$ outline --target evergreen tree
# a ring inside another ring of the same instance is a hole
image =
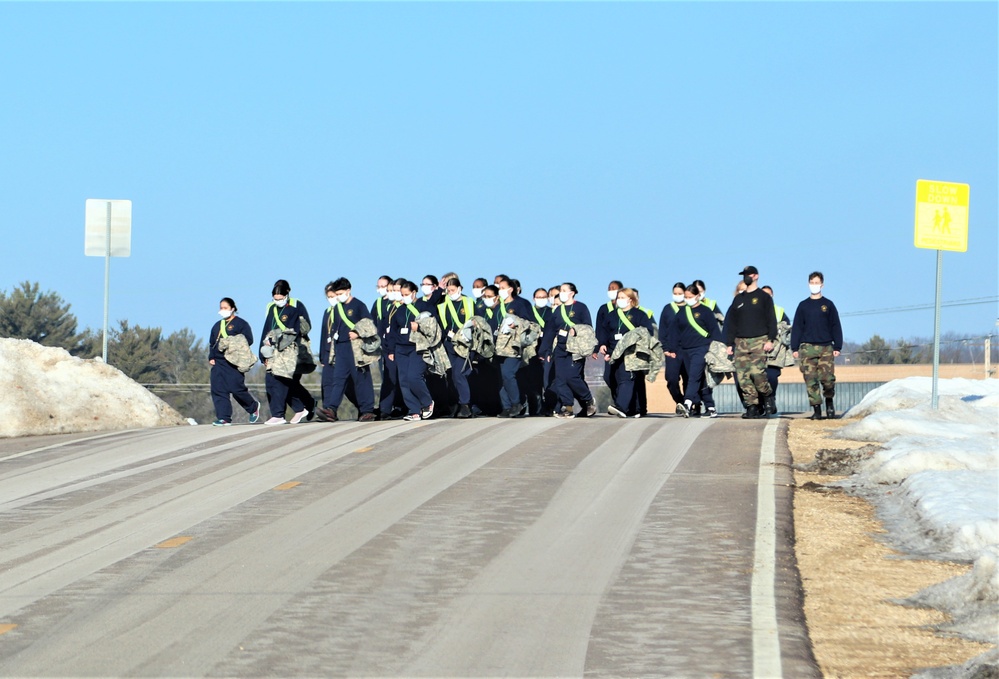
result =
[[[25,281],[11,291],[9,295],[0,290],[0,336],[21,339],[29,339],[45,346],[65,348],[75,354],[85,349],[82,345],[83,336],[77,333],[77,319],[70,311],[70,305],[64,302],[59,295],[51,291],[40,293],[39,284]]]
[[[857,356],[857,363],[881,365],[890,363],[891,354],[891,346],[882,338],[876,334],[861,346]]]

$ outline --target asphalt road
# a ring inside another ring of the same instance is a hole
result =
[[[587,420],[540,419],[318,424],[287,426],[182,427],[85,436],[0,441],[0,676],[521,676],[646,676],[684,677],[817,676],[801,615],[800,588],[793,558],[786,451],[778,441],[775,464],[762,453],[778,432],[777,422],[659,417],[625,421],[603,415]]]

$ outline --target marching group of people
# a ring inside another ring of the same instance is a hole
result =
[[[260,420],[261,403],[247,389],[243,375],[260,359],[264,366],[270,426],[307,420],[336,421],[344,398],[355,404],[360,422],[383,419],[424,420],[432,417],[521,416],[590,417],[596,413],[595,400],[583,373],[588,357],[604,361],[604,380],[611,390],[610,414],[622,418],[647,416],[646,384],[662,370],[678,416],[718,416],[711,389],[733,373],[747,420],[776,415],[776,392],[781,369],[797,363],[804,376],[813,419],[835,418],[833,361],[842,348],[842,332],[836,306],[822,294],[823,273],[809,274],[809,296],[799,304],[793,320],[773,300],[773,289],[758,286],[759,271],[747,265],[726,313],[707,295],[704,281],[674,284],[671,299],[658,316],[640,304],[639,291],[612,280],[607,288],[608,299],[593,313],[577,296],[573,282],[534,290],[532,299],[524,298],[520,282],[505,275],[475,279],[468,295],[458,275],[424,276],[420,284],[404,278],[379,277],[376,300],[369,306],[354,296],[351,281],[339,277],[324,287],[328,303],[317,334],[304,304],[291,296],[291,286],[283,278],[274,284],[256,351],[251,326],[239,316],[233,298],[222,298],[210,338],[211,389],[218,427],[232,423],[232,399],[248,413],[251,424]],[[301,381],[302,375],[321,369],[321,396],[318,402]],[[379,393],[375,394],[372,367],[378,364],[381,377]],[[310,343],[318,335],[318,364]]]

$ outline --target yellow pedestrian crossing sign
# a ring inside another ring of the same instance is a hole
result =
[[[954,183],[925,180],[918,180],[916,194],[915,227],[915,247],[920,248],[966,252],[968,243],[968,217],[970,188],[968,184]]]

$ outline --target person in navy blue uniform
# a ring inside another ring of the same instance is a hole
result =
[[[223,337],[241,335],[246,339],[247,346],[252,347],[253,341],[252,331],[248,323],[238,316],[235,302],[230,297],[224,297],[219,304],[219,313],[221,320],[214,324],[210,332],[209,363],[212,367],[210,373],[211,392],[216,414],[215,426],[231,425],[233,411],[230,395],[248,413],[250,423],[256,423],[259,418],[260,404],[250,393],[245,384],[244,374],[228,361],[218,347],[219,340]]]
[[[594,325],[594,330],[597,337],[598,347],[605,347],[608,339],[604,336],[604,331],[607,321],[607,317],[615,312],[618,292],[625,287],[620,280],[612,280],[608,285],[607,291],[608,301],[600,305],[597,311],[596,321]],[[600,358],[603,363],[603,380],[610,390],[612,403],[615,399],[617,385],[613,375],[611,362],[603,360],[606,356],[598,349],[597,354],[594,354],[594,358]]]
[[[499,396],[501,381],[498,357],[494,356],[488,359],[476,354],[473,359],[474,367],[469,379],[473,405],[472,410],[474,414],[492,416],[499,414],[502,408]],[[488,285],[483,288],[475,309],[475,315],[482,317],[490,327],[494,337],[499,327],[500,318],[499,301],[499,291],[497,285]]]
[[[618,289],[615,313],[605,315],[603,333],[606,342],[599,348],[607,365],[611,366],[611,374],[616,386],[614,393],[614,403],[608,408],[608,412],[619,417],[637,417],[642,415],[642,408],[644,404],[645,378],[647,371],[630,371],[626,368],[624,356],[613,362],[611,357],[618,343],[627,333],[643,326],[652,337],[655,332],[654,323],[646,311],[640,308],[638,292],[630,288]]]
[[[499,394],[502,409],[498,416],[506,418],[511,417],[520,417],[528,410],[523,402],[519,380],[523,379],[520,375],[524,366],[519,357],[498,357],[501,379]],[[525,320],[533,319],[530,303],[519,296],[519,283],[502,274],[497,285],[499,300],[499,323],[497,332],[501,334],[505,330],[503,322],[509,315]]]
[[[532,416],[541,416],[546,414],[546,409],[544,401],[544,394],[547,387],[547,373],[546,369],[550,364],[545,359],[547,355],[543,342],[539,342],[538,353],[529,362],[524,370],[525,384],[525,392],[528,408],[528,414]],[[539,325],[543,334],[552,314],[548,292],[545,288],[537,288],[533,294],[534,303],[531,307],[531,315],[529,319]]]
[[[455,352],[453,340],[468,320],[474,316],[474,299],[463,294],[461,280],[453,274],[447,279],[446,295],[437,308],[441,321],[444,338],[443,342],[451,365],[449,397],[455,402],[454,416],[464,419],[472,417],[471,406],[471,392],[468,378],[471,373],[471,364]]]
[[[685,289],[685,307],[675,315],[667,336],[666,350],[668,355],[679,357],[688,375],[681,414],[685,417],[699,416],[702,402],[709,417],[718,417],[711,389],[705,382],[705,358],[712,341],[722,341],[721,331],[716,317],[712,310],[700,302],[698,285],[692,284]]]
[[[660,316],[659,327],[659,339],[665,353],[665,378],[668,392],[676,405],[676,414],[682,415],[684,387],[689,379],[679,357],[666,353],[667,335],[671,328],[675,315],[682,311],[685,304],[684,292],[686,287],[684,283],[676,282],[672,289],[672,301],[664,306]]]
[[[374,413],[375,405],[370,368],[356,366],[351,340],[359,338],[353,327],[362,319],[370,318],[367,306],[352,295],[352,286],[348,279],[342,277],[331,282],[325,287],[329,308],[325,311],[322,324],[320,348],[320,362],[322,366],[323,405],[317,409],[317,415],[322,421],[335,422],[338,418],[337,410],[343,399],[349,385],[353,387],[360,422],[368,422],[376,420]]]
[[[396,362],[402,395],[409,412],[403,419],[409,421],[428,419],[433,415],[434,405],[425,377],[427,365],[417,351],[411,336],[416,330],[416,322],[423,312],[434,313],[436,310],[428,300],[416,299],[417,285],[410,281],[404,281],[400,286],[401,306],[393,316],[389,326],[388,339],[389,360]]]
[[[543,340],[546,346],[553,347],[550,359],[555,365],[555,377],[552,385],[558,399],[555,416],[563,418],[572,417],[572,408],[574,399],[579,401],[581,408],[580,417],[591,417],[596,411],[591,391],[585,381],[584,374],[586,357],[576,361],[566,349],[566,342],[570,334],[575,334],[574,325],[592,325],[592,318],[586,305],[576,300],[577,288],[573,283],[567,282],[560,286],[560,304],[553,314]]]
[[[271,416],[264,424],[271,425],[286,424],[285,413],[289,406],[295,412],[290,421],[293,424],[314,418],[315,400],[301,382],[301,372],[297,370],[292,378],[278,377],[267,371],[265,382]],[[311,328],[311,322],[305,305],[298,300],[290,298],[290,285],[285,279],[278,279],[272,289],[272,302],[268,304],[259,347],[260,351],[269,342],[268,335],[272,329],[277,328],[294,330],[300,339],[308,339],[308,333],[303,331],[303,320],[306,328]],[[265,359],[261,351],[259,358],[263,363]]]
[[[399,383],[397,362],[389,360],[388,337],[393,317],[400,310],[402,297],[401,286],[407,280],[402,277],[393,281],[386,295],[386,311],[384,317],[384,327],[380,326],[382,341],[382,380],[379,397],[379,411],[381,419],[400,419],[406,414],[404,401]]]

